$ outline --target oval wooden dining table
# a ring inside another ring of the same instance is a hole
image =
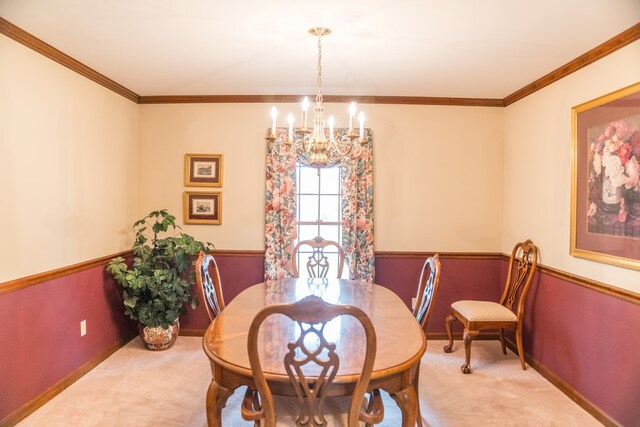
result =
[[[209,326],[204,336],[203,347],[210,361],[212,377],[206,400],[208,426],[222,426],[222,410],[229,396],[239,387],[244,385],[255,388],[247,351],[247,338],[250,325],[256,314],[267,305],[295,302],[309,295],[315,295],[332,304],[354,305],[364,310],[373,323],[377,339],[377,351],[369,388],[385,390],[395,400],[402,413],[402,425],[406,427],[422,424],[419,414],[418,383],[420,360],[426,349],[426,340],[423,330],[400,298],[387,288],[360,281],[332,279],[290,279],[271,281],[251,286],[235,297]],[[284,367],[283,359],[287,343],[295,340],[297,332],[295,324],[284,316],[278,315],[267,319],[261,328],[258,341],[260,360],[273,395],[296,396]],[[326,337],[336,343],[340,359],[340,366],[329,395],[350,396],[362,366],[365,342],[364,331],[354,319],[341,315],[326,326]]]

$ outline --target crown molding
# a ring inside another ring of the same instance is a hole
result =
[[[385,104],[408,105],[438,105],[461,106],[504,107],[503,100],[486,98],[458,98],[436,97],[390,96],[358,96],[336,95],[323,95],[323,103],[343,103],[353,101],[363,104]],[[139,104],[169,104],[192,103],[297,103],[303,95],[171,95],[161,96],[140,96]]]
[[[504,98],[503,101],[505,107],[565,77],[598,60],[639,39],[640,39],[640,24],[635,25],[573,60],[524,87]]]
[[[124,97],[136,103],[140,102],[137,94],[80,62],[18,27],[1,17],[0,18],[0,33],[35,51],[52,60]]]

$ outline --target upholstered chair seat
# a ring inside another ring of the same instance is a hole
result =
[[[451,307],[471,322],[478,321],[517,321],[517,317],[515,313],[499,303],[487,301],[462,300],[453,303]]]

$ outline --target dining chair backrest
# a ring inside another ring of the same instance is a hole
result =
[[[420,277],[415,306],[413,312],[416,319],[424,329],[427,327],[437,295],[439,287],[441,265],[438,253],[427,259],[423,265]]]
[[[258,337],[261,324],[270,316],[278,314],[286,316],[296,323],[300,333],[294,342],[289,343],[283,360],[284,368],[296,393],[300,409],[296,425],[315,426],[327,425],[323,413],[323,404],[338,370],[340,359],[335,343],[327,341],[325,334],[325,325],[337,316],[352,316],[364,327],[366,346],[363,365],[352,395],[348,416],[348,427],[358,426],[359,419],[369,423],[373,421],[361,411],[371,375],[376,352],[376,336],[371,320],[359,307],[345,305],[334,305],[326,302],[317,296],[310,295],[295,303],[270,305],[261,310],[252,321],[248,334],[247,345],[250,364],[257,390],[260,396],[260,405],[255,405],[255,399],[245,399],[242,409],[242,415],[245,420],[264,420],[264,426],[273,427],[277,424],[273,396],[262,369],[258,346]],[[307,377],[304,372],[305,367],[318,367],[319,376]],[[382,414],[378,413],[379,417],[377,422],[382,419]]]
[[[300,241],[295,246],[292,253],[292,264],[294,277],[300,277],[299,273],[298,260],[299,253],[302,246],[307,246],[311,247],[312,251],[305,266],[310,277],[315,278],[326,278],[329,268],[329,260],[325,251],[329,251],[328,247],[334,248],[338,258],[337,273],[337,278],[341,278],[344,266],[345,257],[345,253],[342,247],[335,241],[326,240],[319,235],[313,239]]]
[[[520,322],[524,313],[524,304],[537,267],[538,249],[530,239],[515,245],[512,251],[506,283],[499,303],[515,313]]]
[[[196,284],[200,302],[205,308],[208,316],[211,321],[221,313],[225,306],[221,285],[221,281],[217,264],[213,256],[200,251],[199,255],[196,262]]]

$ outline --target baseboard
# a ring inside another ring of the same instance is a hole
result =
[[[180,329],[179,334],[181,336],[188,336],[203,337],[206,331],[206,329]]]
[[[535,370],[569,398],[590,414],[599,422],[608,427],[621,427],[621,424],[617,422],[603,410],[585,397],[571,386],[543,365],[532,358],[529,354],[525,352],[525,360],[529,366]],[[517,355],[517,345],[512,341],[505,338],[505,343],[508,348]]]
[[[78,368],[49,388],[0,421],[0,427],[9,426],[13,426],[45,404],[54,397],[70,386],[122,347],[132,339],[130,338],[122,338],[113,345],[101,353]]]

